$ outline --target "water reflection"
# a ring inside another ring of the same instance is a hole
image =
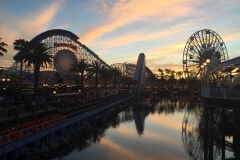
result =
[[[223,134],[217,125],[212,124],[213,126],[212,135],[213,143],[210,142],[211,138],[209,130],[204,129],[204,114],[203,105],[199,99],[194,99],[190,97],[180,97],[176,100],[172,100],[171,97],[167,97],[161,96],[153,100],[149,98],[138,100],[145,104],[145,107],[130,106],[120,113],[115,115],[108,121],[98,126],[95,126],[95,130],[91,133],[75,140],[61,151],[54,155],[52,158],[58,157],[60,159],[75,159],[80,156],[83,159],[93,159],[93,156],[98,157],[94,159],[133,159],[135,158],[142,159],[214,159],[235,159],[239,158],[240,137],[238,133],[234,131],[230,132],[226,132]]]
[[[143,134],[144,128],[144,122],[145,118],[150,112],[150,110],[148,109],[144,109],[134,108],[132,109],[133,113],[133,118],[134,118],[136,127],[138,134],[141,134],[139,135]]]
[[[179,112],[183,111],[184,113],[182,124],[182,140],[185,151],[187,152],[192,159],[234,159],[235,156],[237,160],[240,145],[234,145],[233,139],[240,139],[233,136],[240,135],[234,131],[229,129],[229,125],[224,127],[225,132],[221,132],[221,126],[214,121],[210,124],[209,122],[207,129],[204,129],[204,113],[203,109],[204,107],[200,100],[195,98],[181,97],[177,100],[169,99],[165,97],[162,97],[157,100],[151,101],[151,105],[156,107],[159,114],[174,114],[175,112]],[[209,127],[212,125],[213,131],[209,130]],[[213,139],[213,142],[210,140]]]

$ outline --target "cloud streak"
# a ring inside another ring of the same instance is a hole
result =
[[[65,5],[65,1],[54,1],[54,2],[47,6],[45,6],[34,13],[28,13],[25,17],[17,18],[13,18],[13,16],[9,13],[5,13],[6,17],[0,17],[0,20],[4,20],[0,24],[1,37],[3,38],[4,42],[8,44],[8,54],[4,57],[9,60],[8,61],[12,60],[12,58],[16,53],[18,51],[14,51],[13,46],[13,42],[17,39],[25,39],[29,41],[36,36],[42,32],[48,29],[49,29],[50,25],[54,22],[54,19],[60,9]],[[0,61],[1,65],[8,66],[10,65],[4,65],[8,62],[7,61],[3,59],[0,59]]]
[[[136,64],[138,53],[145,53],[147,60],[147,66],[154,72],[159,68],[165,68],[182,70],[182,56],[185,44],[190,36],[195,32],[202,29],[210,29],[216,31],[222,38],[226,45],[228,51],[231,58],[238,56],[240,48],[238,44],[240,40],[239,35],[240,26],[239,17],[240,4],[238,0],[216,2],[212,0],[208,1],[200,1],[182,0],[184,1],[170,0],[166,1],[160,0],[94,0],[94,3],[78,1],[50,1],[48,4],[39,2],[40,6],[33,6],[33,2],[21,2],[27,8],[22,11],[18,10],[11,10],[11,7],[0,6],[0,15],[0,25],[1,37],[5,43],[9,44],[8,50],[8,54],[4,56],[4,59],[0,59],[0,64],[6,66],[12,59],[16,52],[13,49],[12,43],[17,39],[23,38],[27,40],[30,40],[42,32],[54,28],[60,28],[68,30],[79,35],[81,43],[85,44],[92,50],[99,55],[99,57],[109,64],[127,62]],[[71,12],[65,12],[65,10],[71,10]]]
[[[63,7],[64,3],[63,1],[54,1],[53,3],[48,6],[45,7],[38,11],[33,15],[29,15],[26,19],[26,17],[20,21],[18,23],[19,29],[24,32],[24,34],[28,36],[28,37],[39,34],[40,33],[48,29],[51,24],[53,23],[54,19],[54,18],[60,9]],[[27,26],[29,27],[26,27]]]
[[[142,21],[151,19],[151,17],[156,17],[157,16],[160,22],[171,21],[177,18],[183,17],[189,15],[190,13],[195,15],[194,8],[192,5],[193,3],[189,3],[190,1],[185,0],[187,1],[180,2],[175,0],[165,1],[153,1],[149,2],[149,0],[140,0],[142,1],[133,0],[129,1],[121,0],[113,6],[109,12],[107,17],[103,19],[100,20],[100,24],[96,25],[95,26],[97,27],[92,27],[85,33],[81,36],[84,43],[88,43],[93,40],[105,34],[113,31],[122,26],[132,23],[136,21]]]

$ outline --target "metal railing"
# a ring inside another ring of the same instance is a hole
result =
[[[34,105],[31,104],[31,100],[30,102],[22,101],[0,101],[0,122],[10,121],[14,120],[18,120],[15,118],[21,118],[33,116],[38,114],[47,113],[51,111],[57,110],[62,113],[66,114],[69,111],[71,111],[78,108],[82,108],[90,105],[94,105],[98,103],[100,103],[109,99],[114,96],[113,94],[113,96],[109,96],[98,98],[94,98],[83,100],[77,100],[69,102],[63,100],[59,102],[57,101],[45,102],[37,103]]]
[[[210,88],[207,87],[203,88],[202,87],[201,92],[202,96],[209,97],[209,98],[212,97],[216,98],[231,99],[240,99],[240,88],[234,87],[208,87]]]
[[[72,113],[65,116],[61,116],[41,122],[37,122],[37,124],[31,124],[31,123],[25,126],[27,128],[16,129],[12,128],[12,132],[9,130],[12,133],[8,133],[4,135],[0,135],[0,156],[12,150],[20,147],[36,140],[50,133],[55,132],[60,129],[76,122],[83,120],[88,117],[94,115],[107,109],[120,103],[132,98],[132,96],[126,95],[120,95],[116,97],[108,97],[108,101],[103,101],[100,103],[88,108],[75,112]]]

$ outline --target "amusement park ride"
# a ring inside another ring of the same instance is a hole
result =
[[[76,80],[77,75],[69,71],[72,65],[76,64],[80,59],[85,59],[87,63],[91,64],[92,62],[97,61],[103,64],[107,67],[114,67],[118,68],[123,76],[128,77],[133,77],[136,68],[136,64],[126,63],[115,63],[110,66],[105,62],[95,53],[86,46],[79,41],[79,37],[72,33],[72,32],[60,29],[54,29],[42,33],[33,38],[30,42],[34,43],[39,42],[47,44],[47,47],[51,47],[49,53],[54,59],[52,64],[47,64],[47,67],[40,67],[40,82],[47,83],[52,83],[57,81],[56,79],[60,77],[64,79],[69,83],[75,83],[75,78]],[[13,58],[15,61],[10,67],[2,69],[3,74],[14,75],[20,78],[21,62],[20,56],[24,54],[23,50],[17,53]],[[33,77],[33,67],[28,65],[25,63],[22,68],[23,73],[22,78],[26,80],[31,80]],[[152,73],[150,69],[146,67],[146,71],[149,73]]]
[[[47,44],[48,47],[51,47],[49,52],[54,58],[53,63],[48,65],[47,67],[40,67],[40,82],[45,83],[56,83],[57,79],[61,77],[66,80],[67,83],[74,84],[77,76],[76,73],[70,73],[70,69],[72,64],[76,64],[79,60],[84,59],[90,64],[95,61],[99,61],[107,67],[114,67],[118,68],[123,76],[133,78],[134,73],[136,68],[136,64],[126,63],[117,63],[110,65],[105,62],[95,53],[86,46],[79,41],[79,37],[72,33],[72,32],[60,29],[54,29],[42,33],[33,38],[30,42],[36,43],[37,42],[41,42]],[[204,68],[214,56],[218,64],[228,60],[228,54],[227,49],[221,37],[215,32],[209,29],[204,29],[196,32],[191,35],[186,44],[184,48],[183,55],[183,72],[186,78],[196,79],[200,79],[204,72]],[[24,54],[24,51],[19,51],[13,58],[15,61],[10,67],[2,69],[2,74],[15,75],[20,78],[21,62],[20,56]],[[33,67],[28,65],[25,63],[22,68],[23,72],[23,79],[27,80],[31,80],[33,77]],[[153,75],[152,71],[146,66],[146,78],[149,79],[151,75]],[[215,75],[220,74],[214,70],[215,73],[209,78],[213,80],[220,77]]]
[[[211,30],[207,29],[203,29],[198,31],[191,35],[189,39],[188,39],[183,52],[183,70],[186,77],[196,78],[200,76],[200,75],[203,70],[201,66],[204,65],[206,66],[206,63],[215,55],[217,58],[218,63],[224,62],[224,61],[228,60],[228,54],[227,49],[221,37],[215,32]]]
[[[141,86],[148,76],[153,75],[152,71],[145,66],[145,55],[141,52],[137,65],[126,63],[117,63],[110,66],[100,58],[99,58],[97,54],[81,43],[79,41],[77,36],[71,32],[59,29],[54,29],[41,33],[30,41],[34,43],[39,42],[45,43],[51,48],[49,54],[51,54],[54,62],[45,68],[40,68],[41,75],[40,76],[40,81],[47,83],[54,83],[56,80],[56,74],[66,79],[72,79],[73,74],[69,71],[72,64],[75,64],[82,59],[85,59],[90,64],[95,61],[99,61],[107,67],[118,67],[124,76],[132,78],[135,84],[135,89],[132,95],[128,94],[124,99],[117,100],[113,100],[112,104],[106,105],[104,103],[105,108],[96,112],[91,112],[91,116],[103,111],[111,107],[124,102],[132,97],[132,96],[140,93]],[[221,63],[228,60],[228,55],[226,47],[221,37],[215,32],[209,29],[205,29],[196,32],[190,36],[185,46],[183,53],[183,70],[187,78],[199,79],[201,78],[204,85],[210,86],[214,81],[217,88],[223,80],[224,77],[219,77],[224,74],[225,66],[221,66]],[[13,74],[19,77],[20,75],[20,69],[23,68],[23,79],[26,79],[30,74],[30,80],[33,75],[33,67],[24,64],[21,68],[21,55],[25,55],[23,49],[13,57],[15,61],[9,68],[3,70],[2,74],[9,75]],[[196,136],[191,139],[187,139],[186,134],[189,128],[189,125],[193,127],[193,118],[186,115],[183,122],[183,141],[188,142],[194,142]],[[4,142],[4,151],[0,149],[2,155],[6,153],[6,148],[10,151],[17,148],[20,144],[16,141],[18,145],[8,147]],[[77,119],[66,125],[73,127],[72,123],[80,122],[82,116],[78,116]],[[48,136],[57,135],[53,134],[56,130],[49,129]],[[199,149],[191,147],[186,149],[191,151],[193,153]],[[32,142],[36,142],[36,135],[32,135]],[[21,143],[25,145],[31,141],[25,140]],[[211,90],[207,90],[210,96]],[[198,157],[204,157],[201,153]],[[42,132],[39,137],[43,136]],[[57,94],[55,90],[53,94]],[[47,108],[45,112],[49,112]],[[194,128],[190,128],[192,132]],[[63,129],[62,124],[60,129]],[[138,70],[140,72],[134,72]]]

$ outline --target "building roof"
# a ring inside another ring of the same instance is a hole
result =
[[[235,58],[234,58],[224,62],[220,63],[220,66],[227,66],[236,65],[240,65],[240,56]]]

